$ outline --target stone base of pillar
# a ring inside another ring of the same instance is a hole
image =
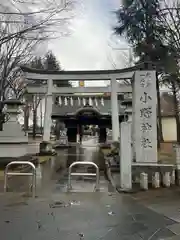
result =
[[[44,141],[40,143],[39,148],[39,154],[42,155],[46,155],[44,154],[48,155],[51,155],[52,149],[52,144],[50,142],[46,142]]]
[[[1,144],[0,142],[0,158],[15,158],[23,156],[27,154],[28,152],[28,143],[26,142],[22,143],[24,142],[18,143],[10,143],[6,142],[8,143],[6,143]]]

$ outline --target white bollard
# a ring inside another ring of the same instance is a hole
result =
[[[172,170],[171,177],[171,185],[175,185],[175,170]]]
[[[155,188],[159,188],[160,186],[160,176],[159,172],[155,172],[153,176],[152,177],[152,187]]]
[[[170,172],[165,172],[163,175],[163,186],[166,187],[170,187],[171,181]]]
[[[144,190],[148,190],[148,174],[144,173],[141,173],[140,176],[140,188]]]

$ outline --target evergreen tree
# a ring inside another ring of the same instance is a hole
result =
[[[45,56],[44,64],[44,68],[47,70],[54,70],[56,71],[61,70],[60,64],[59,64],[58,60],[57,60],[55,55],[50,51],[51,52],[48,52]]]
[[[161,13],[161,0],[123,0],[123,5],[117,12],[118,22],[118,26],[114,29],[118,35],[124,35],[133,48],[134,52],[140,59],[140,61],[150,61],[157,65],[160,61],[166,57],[166,53],[168,53],[166,47],[163,43],[165,33],[166,29],[161,21],[159,21]]]
[[[62,70],[60,65],[55,55],[50,51],[45,55],[44,65],[44,69],[51,71],[60,71]],[[59,87],[68,87],[72,85],[68,82],[70,81],[64,80],[60,80],[62,81],[54,81],[55,84]]]
[[[135,53],[139,58],[141,62],[152,62],[156,66],[156,70],[159,71],[159,66],[162,70],[162,66],[168,57],[168,47],[164,43],[164,38],[166,31],[166,29],[163,24],[159,19],[161,19],[161,0],[123,0],[122,6],[117,12],[118,24],[115,30],[117,35],[125,36],[128,41],[132,46]],[[162,119],[160,107],[160,91],[159,87],[158,74],[157,75],[157,90],[158,108],[159,134],[159,140],[163,142],[162,125]],[[144,65],[145,69],[149,66]]]
[[[36,57],[31,61],[30,66],[31,68],[40,69],[44,69],[44,67],[43,62],[41,57]]]
[[[36,57],[30,62],[29,66],[32,68],[38,69],[41,70],[48,70],[53,71],[53,70],[57,71],[61,70],[60,64],[59,63],[54,54],[51,51],[47,53],[43,58],[41,57]]]
[[[41,70],[56,71],[60,71],[62,70],[60,64],[57,59],[55,55],[51,52],[53,51],[48,51],[44,58],[40,57],[36,57],[30,62],[29,66],[32,68],[38,69]],[[68,87],[72,85],[66,80],[62,80],[60,81],[54,81],[58,87]]]

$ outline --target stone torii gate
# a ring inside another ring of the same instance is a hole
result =
[[[43,85],[39,86],[33,85],[28,85],[27,88],[28,93],[35,94],[45,94],[45,107],[44,130],[43,141],[49,141],[50,137],[51,119],[53,99],[53,94],[82,93],[105,93],[109,92],[111,96],[112,132],[113,141],[118,141],[120,134],[119,118],[117,97],[118,93],[133,93],[132,130],[132,135],[133,151],[137,162],[157,162],[157,118],[156,107],[157,103],[156,92],[156,76],[155,71],[137,71],[135,67],[125,69],[115,70],[82,71],[52,71],[38,70],[22,67],[24,73],[27,80],[32,80],[37,83],[43,81]],[[64,80],[71,81],[82,81],[80,80],[97,81],[102,80],[111,82],[111,85],[107,87],[56,87],[55,82]],[[131,85],[134,87],[124,85],[120,86],[116,80],[126,80],[132,80],[133,84]],[[123,141],[122,136],[121,137],[121,141]]]

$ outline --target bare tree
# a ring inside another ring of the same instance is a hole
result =
[[[25,95],[25,104],[23,109],[24,115],[24,130],[27,131],[28,131],[29,127],[29,117],[32,116],[33,128],[32,135],[33,133],[33,138],[34,140],[36,136],[37,120],[37,110],[39,106],[39,105],[44,97],[43,95],[35,94],[32,95],[28,94],[29,95]]]
[[[72,9],[72,1],[68,0],[18,0],[7,0],[9,1],[0,0],[0,126],[2,131],[3,116],[2,112],[3,106],[3,101],[8,98],[14,96],[19,99],[24,93],[25,83],[18,66],[27,64],[35,55],[37,48],[42,41],[57,37],[61,34],[67,33],[67,25],[72,16],[69,14]]]
[[[43,39],[50,36],[52,37],[56,37],[56,34],[63,33],[68,29],[64,28],[72,17],[69,13],[71,12],[72,8],[72,1],[68,0],[60,0],[62,1],[56,0],[25,0],[20,1],[18,0],[10,0],[5,2],[0,3],[0,22],[1,24],[0,29],[1,33],[0,40],[0,45],[1,45],[14,38],[31,39]],[[11,32],[7,31],[3,27],[9,25],[7,26],[11,26]]]
[[[23,92],[24,87],[24,83],[20,70],[18,66],[23,64],[23,65],[27,63],[32,59],[36,49],[40,40],[29,40],[18,38],[13,38],[0,46],[0,67],[1,65],[0,72],[0,100],[2,101],[6,99],[7,98],[11,97],[11,95],[15,95],[17,99],[18,98],[19,98]],[[10,32],[9,26],[6,26],[6,33],[9,29]]]
[[[42,100],[42,96],[40,96],[36,94],[36,95],[33,96],[32,106],[33,122],[33,139],[37,138],[36,137],[36,133],[37,121],[37,109],[39,105],[41,100]]]
[[[47,40],[51,37],[55,37],[57,32],[66,32],[66,28],[62,27],[67,25],[66,24],[71,17],[71,15],[67,14],[72,8],[72,1],[68,0],[32,0],[11,0],[1,3],[2,0],[0,0],[0,73],[0,99],[1,101],[13,94],[18,98],[20,97],[23,92],[24,86],[24,82],[18,67],[19,65],[23,65],[29,62],[34,56],[38,46],[43,41]],[[59,30],[58,26],[61,26]]]

